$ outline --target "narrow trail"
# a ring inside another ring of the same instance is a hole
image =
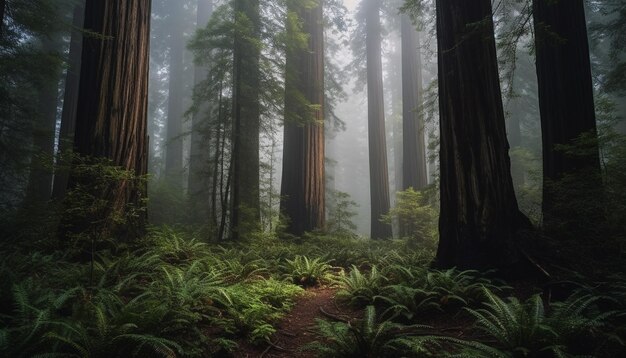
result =
[[[242,344],[240,350],[233,356],[241,358],[285,358],[289,357],[308,358],[316,357],[315,352],[299,350],[304,346],[316,340],[316,319],[329,319],[336,318],[344,320],[352,320],[360,318],[361,312],[338,304],[335,299],[336,289],[325,287],[309,288],[305,294],[297,299],[294,307],[277,325],[277,331],[271,338],[272,344],[255,347],[248,344]]]

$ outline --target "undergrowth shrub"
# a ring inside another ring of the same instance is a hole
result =
[[[460,271],[455,269],[450,269],[446,270],[432,270],[426,275],[425,288],[431,290],[437,294],[442,309],[447,310],[454,310],[466,306],[475,306],[479,305],[487,299],[484,289],[485,287],[493,291],[500,292],[508,288],[503,285],[486,278],[483,273],[473,270]]]
[[[297,255],[293,260],[287,259],[282,268],[286,272],[286,276],[289,281],[302,286],[305,287],[315,286],[321,283],[329,282],[332,268],[328,263],[319,258],[310,259],[306,256]]]
[[[383,307],[387,307],[381,316],[391,319],[403,318],[401,320],[411,321],[419,317],[420,314],[436,311],[441,311],[441,306],[436,292],[418,288],[402,285],[389,285],[384,288],[382,294],[374,297],[374,302]]]
[[[487,289],[483,290],[488,300],[482,309],[467,308],[466,311],[475,318],[475,329],[485,335],[488,341],[495,341],[488,344],[482,342],[447,339],[461,347],[460,353],[452,356],[518,357],[563,357],[582,354],[596,356],[595,350],[608,338],[601,330],[607,323],[607,319],[616,313],[614,312],[599,313],[594,306],[601,297],[575,294],[563,302],[553,304],[546,309],[540,295],[535,295],[524,303],[512,297],[505,301]]]
[[[380,272],[376,266],[373,266],[369,272],[362,272],[358,267],[353,266],[349,273],[342,272],[339,278],[342,288],[337,295],[339,298],[347,300],[351,304],[357,306],[363,306],[371,304],[374,302],[375,297],[381,294],[387,280],[387,278]]]
[[[370,305],[366,307],[364,318],[356,323],[332,322],[321,320],[317,320],[318,334],[321,339],[308,345],[305,349],[314,351],[321,357],[353,358],[362,357],[366,358],[403,356],[420,357],[430,357],[431,349],[436,345],[436,341],[411,335],[416,330],[428,329],[430,327],[418,325],[406,326],[387,320],[380,320],[376,313],[375,307]]]
[[[428,247],[430,249],[436,248],[436,241],[438,234],[438,210],[433,204],[432,195],[426,191],[417,191],[412,188],[408,188],[407,190],[396,193],[396,204],[384,218],[385,221],[391,224],[392,220],[397,220],[402,236],[408,239],[412,246]]]
[[[227,311],[228,315],[232,318],[233,327],[248,337],[251,342],[255,343],[266,342],[275,331],[273,324],[292,308],[294,301],[293,299],[303,292],[302,288],[295,285],[273,279],[255,281],[251,285],[239,284],[232,286],[229,290],[229,294],[231,301]]]
[[[358,207],[357,203],[350,198],[350,195],[344,192],[333,190],[327,191],[328,199],[327,201],[328,219],[326,223],[326,231],[333,236],[350,238],[355,237],[355,232],[357,228],[352,219],[357,215],[356,208]]]

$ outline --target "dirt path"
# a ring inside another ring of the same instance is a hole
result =
[[[282,319],[277,325],[277,331],[273,336],[271,340],[274,346],[266,346],[256,347],[242,344],[240,351],[236,353],[234,357],[247,358],[255,358],[259,357],[268,358],[287,357],[291,358],[295,357],[302,358],[315,357],[314,352],[300,351],[303,346],[316,340],[315,327],[317,318],[324,319],[329,319],[322,311],[330,315],[351,319],[360,316],[360,312],[338,305],[335,300],[336,289],[322,287],[309,289],[306,294],[296,300],[296,304],[291,312]]]

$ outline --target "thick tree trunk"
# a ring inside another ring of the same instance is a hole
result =
[[[76,123],[76,113],[79,91],[79,87],[81,64],[81,57],[83,37],[81,29],[83,28],[85,10],[84,5],[75,5],[73,19],[73,29],[71,35],[67,74],[66,75],[64,99],[62,113],[59,140],[59,150],[61,163],[54,175],[53,197],[56,199],[63,199],[68,185],[69,173],[66,167],[68,158],[63,156],[72,150]]]
[[[151,0],[113,1],[87,0],[85,10],[85,30],[102,36],[86,36],[83,43],[81,73],[76,121],[75,152],[86,158],[105,158],[133,175],[142,176],[147,173],[147,108]],[[124,217],[132,210],[143,209],[146,192],[145,181],[132,179],[113,181],[94,195],[108,202],[107,209],[110,216]],[[114,220],[101,224],[104,232],[121,232],[131,235],[141,232],[144,215],[140,211],[136,227],[116,227]],[[70,177],[70,187],[86,179],[79,177]]]
[[[378,239],[388,238],[392,236],[391,226],[381,221],[382,216],[388,214],[390,206],[388,169],[386,147],[386,139],[382,74],[381,41],[380,6],[379,0],[366,0],[365,6],[367,6],[366,27],[368,107],[368,126],[369,148],[370,180],[371,214],[371,239]]]
[[[211,108],[209,102],[211,98],[203,98],[204,102],[199,104],[197,112],[192,117],[188,188],[188,194],[191,206],[191,213],[194,219],[198,223],[207,222],[209,218],[210,202],[209,204],[210,192],[210,136],[211,130],[208,124],[210,115]],[[206,26],[213,12],[213,0],[198,0],[197,13],[197,28],[200,29]],[[196,65],[194,71],[194,76],[195,84],[197,85],[206,80],[208,75],[208,69],[204,66]]]
[[[403,99],[403,190],[411,187],[419,191],[428,185],[424,127],[424,123],[418,107],[422,104],[422,86],[421,63],[419,45],[419,36],[408,15],[402,15],[401,20],[402,47]]]
[[[25,202],[26,204],[45,203],[51,198],[52,190],[54,154],[55,144],[55,129],[56,129],[59,86],[58,86],[61,75],[60,66],[54,70],[51,78],[41,85],[39,89],[37,111],[38,118],[33,124],[33,155],[31,159],[30,170]],[[62,43],[59,35],[53,33],[52,38],[45,37],[42,41],[42,52],[51,59],[58,56],[62,46]]]
[[[390,180],[390,206],[393,207],[397,205],[397,193],[403,190],[403,105],[402,82],[403,80],[402,67],[401,33],[397,37],[389,40],[393,49],[388,56],[387,71],[386,85],[388,88],[390,105],[386,107],[390,110],[391,116],[386,113],[387,126],[388,160],[393,160],[393,168],[390,168],[389,174]],[[392,232],[394,237],[401,237],[405,236],[404,230],[399,224],[398,218],[394,217],[391,223],[392,227]],[[400,14],[397,20],[400,23]]]
[[[435,265],[441,267],[479,268],[510,265],[514,259],[511,244],[522,226],[529,222],[519,211],[512,183],[504,116],[498,71],[491,4],[491,0],[437,0],[437,24],[439,77],[441,188],[440,239]]]
[[[587,33],[583,0],[561,0],[557,1],[535,0],[533,5],[536,37],[536,59],[542,130],[544,179],[543,200],[543,223],[547,231],[553,233],[561,228],[565,228],[580,235],[596,226],[602,210],[602,185],[596,129],[596,123]],[[567,153],[558,146],[571,145],[582,135],[589,135],[576,154]]]
[[[167,137],[165,152],[165,170],[166,180],[172,185],[172,189],[182,193],[183,159],[183,146],[182,129],[184,110],[183,100],[184,82],[184,60],[185,42],[183,30],[184,26],[184,7],[178,2],[171,2],[170,22],[169,71],[168,109],[167,120]]]
[[[307,47],[287,49],[287,65],[284,138],[283,171],[281,193],[281,213],[288,218],[287,232],[294,235],[301,235],[305,232],[323,228],[325,224],[325,193],[324,170],[325,147],[324,136],[324,55],[323,20],[323,5],[321,0],[318,0],[314,7],[305,9],[301,1],[290,1],[288,7],[289,14],[296,15],[302,22],[302,32],[309,37]],[[288,25],[288,31],[293,36],[298,30]]]
[[[232,176],[232,190],[231,229],[233,241],[245,237],[257,228],[260,220],[259,176],[260,172],[259,159],[260,103],[259,101],[260,71],[259,65],[260,57],[259,37],[261,24],[259,0],[235,0],[234,4],[237,21],[241,20],[239,27],[235,34],[234,49],[233,103]]]

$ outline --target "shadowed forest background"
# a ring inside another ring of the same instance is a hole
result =
[[[626,347],[626,2],[617,0],[0,0],[0,357],[620,357]]]

